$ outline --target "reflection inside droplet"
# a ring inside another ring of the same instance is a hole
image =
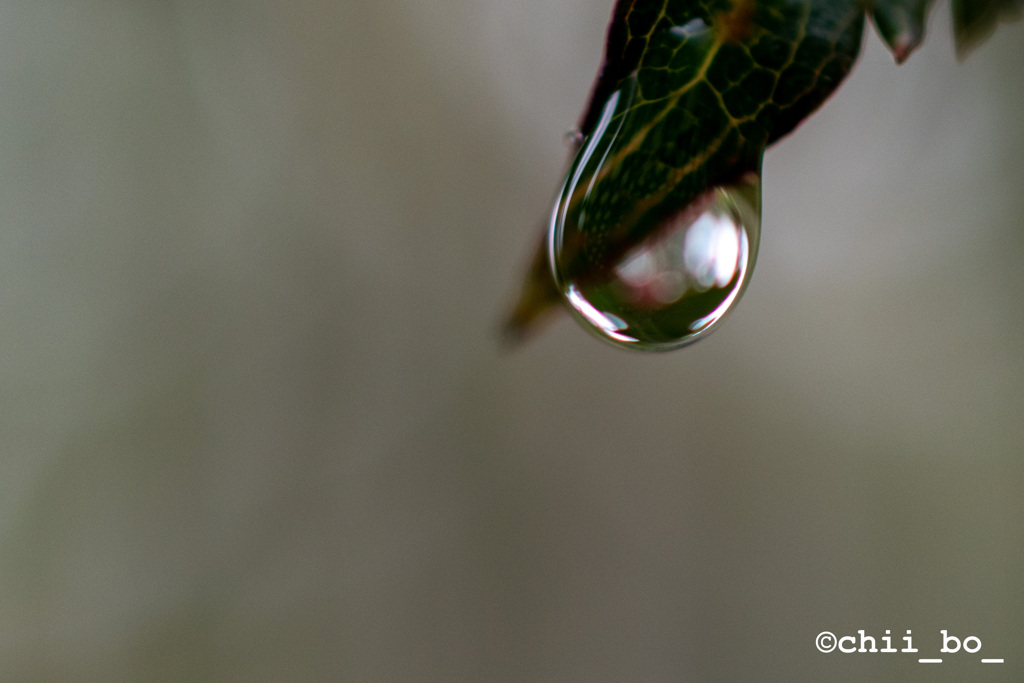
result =
[[[639,340],[617,332],[626,328],[627,324],[620,318],[610,313],[599,311],[585,300],[575,286],[570,285],[567,294],[567,298],[575,310],[610,338],[619,341],[631,343]]]
[[[674,26],[669,29],[669,34],[677,38],[684,39],[703,32],[709,30],[709,26],[701,18],[695,18],[682,25]]]
[[[690,289],[703,293],[713,287],[727,287],[740,264],[741,250],[745,258],[748,246],[746,235],[729,217],[708,212],[703,214],[690,225],[680,224],[686,220],[679,215],[670,220],[661,239],[650,241],[628,255],[615,268],[615,272],[637,303],[648,301],[654,305],[670,304],[683,296]]]
[[[556,208],[552,228],[552,262],[556,281],[577,317],[598,336],[614,343],[647,350],[668,350],[692,343],[712,329],[732,308],[749,281],[759,240],[759,179],[751,173],[735,185],[712,188],[684,209],[664,219],[647,239],[604,267],[596,266],[585,272],[573,272],[568,256],[560,251],[567,242],[585,243],[589,235],[572,218],[581,214]]]

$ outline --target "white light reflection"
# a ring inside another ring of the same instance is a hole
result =
[[[708,30],[708,26],[701,18],[696,18],[680,26],[674,26],[669,29],[669,33],[676,37],[684,40],[689,37]]]
[[[740,248],[741,232],[729,217],[704,214],[690,226],[686,234],[684,246],[684,263],[687,271],[695,281],[697,291],[705,291],[714,286],[721,288],[727,286],[732,280],[737,268]]]
[[[698,319],[689,325],[690,330],[696,332],[716,321],[728,311],[734,301],[743,292],[743,286],[738,286],[732,290],[725,300],[708,315]],[[739,241],[732,270],[733,274],[738,271],[738,282],[743,282],[748,265],[749,243],[745,232],[740,231],[738,235]]]
[[[575,168],[571,176],[567,177],[566,182],[559,194],[564,194],[577,186],[582,176],[587,169],[591,158],[598,146],[602,142],[613,117],[621,95],[623,91],[619,90],[612,94],[602,111],[602,114],[594,130],[583,142],[584,146],[582,150],[579,162],[575,164]],[[547,235],[549,264],[557,283],[559,277],[555,257],[561,237],[561,233],[564,228],[571,202],[560,200],[554,204]],[[623,124],[625,116],[619,123],[619,130]],[[593,179],[587,192],[588,196],[593,184]],[[615,135],[619,134],[617,129]]]
[[[638,341],[637,339],[621,333],[617,330],[626,329],[627,323],[617,316],[599,311],[582,297],[575,285],[569,285],[567,297],[572,306],[589,321],[600,329],[609,337],[622,342],[630,343]]]

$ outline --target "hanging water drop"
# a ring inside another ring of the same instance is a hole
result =
[[[731,182],[706,189],[680,208],[672,205],[673,175],[651,162],[645,168],[629,162],[637,138],[628,121],[633,89],[629,87],[612,94],[593,133],[583,144],[554,209],[549,230],[549,260],[556,284],[578,320],[598,336],[612,343],[640,350],[672,350],[701,339],[734,307],[751,277],[760,236],[760,178],[753,170]],[[648,188],[638,189],[638,182],[648,181]]]
[[[562,238],[556,227],[554,265],[556,282],[577,317],[599,336],[612,342],[644,350],[671,350],[693,342],[710,332],[735,305],[749,281],[755,261],[759,238],[758,210],[750,189],[718,187],[697,201],[703,208],[694,219],[691,211],[684,211],[670,218],[662,228],[604,271],[605,278],[583,277],[566,279],[559,266],[558,247]]]

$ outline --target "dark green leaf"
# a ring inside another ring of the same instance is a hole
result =
[[[618,0],[609,29],[604,61],[578,127],[585,140],[592,136],[613,95],[616,103],[610,125],[615,132],[599,165],[578,158],[569,171],[586,194],[569,197],[577,212],[586,198],[587,220],[580,240],[562,245],[561,262],[571,277],[584,276],[633,247],[711,187],[730,184],[749,172],[759,173],[764,148],[790,132],[832,94],[852,68],[860,48],[866,5],[859,0]],[[878,0],[866,8],[899,62],[923,40],[924,24],[930,0]],[[513,338],[520,337],[535,317],[561,299],[549,273],[549,263],[542,241],[518,303],[505,328]],[[1023,0],[954,0],[956,35],[961,50],[983,38],[999,20],[1019,11]]]
[[[1024,4],[1024,0],[953,0],[952,5],[954,24],[954,32],[958,55],[962,57],[989,37],[1000,21],[1012,21],[1020,18]]]

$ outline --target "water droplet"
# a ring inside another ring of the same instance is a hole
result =
[[[696,341],[711,331],[735,305],[748,283],[754,266],[759,240],[759,215],[755,188],[716,187],[698,199],[700,212],[687,209],[672,216],[653,234],[601,272],[604,277],[580,277],[567,279],[561,271],[557,248],[564,236],[565,224],[556,226],[554,264],[556,283],[579,319],[599,336],[614,343],[644,350],[671,350]]]
[[[619,201],[625,192],[622,185],[594,189],[599,181],[617,173],[619,169],[606,169],[620,148],[615,144],[627,118],[629,90],[612,95],[595,130],[584,142],[552,214],[549,236],[549,255],[555,282],[578,320],[598,336],[614,344],[641,350],[672,350],[706,337],[735,305],[751,277],[760,238],[760,178],[751,171],[732,184],[709,188],[682,209],[659,214],[643,239],[630,241],[627,230],[608,222],[608,215],[637,215],[630,209],[609,209],[609,196]]]

